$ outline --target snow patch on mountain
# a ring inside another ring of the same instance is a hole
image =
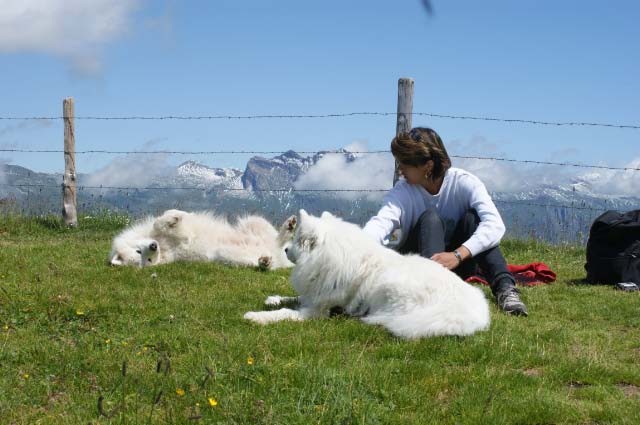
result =
[[[242,189],[242,185],[241,178],[243,174],[241,170],[234,168],[212,168],[192,160],[189,160],[179,165],[176,170],[173,183],[180,184],[190,187],[195,187],[208,188],[213,186],[228,189]]]

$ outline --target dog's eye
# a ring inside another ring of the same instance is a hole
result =
[[[153,260],[150,258],[148,258],[148,262],[151,262]]]
[[[138,250],[137,248],[136,253],[141,254],[141,250],[139,248]]]

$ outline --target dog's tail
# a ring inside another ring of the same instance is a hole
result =
[[[417,306],[413,309],[403,314],[390,314],[386,313],[364,317],[363,320],[368,323],[382,325],[395,335],[403,338],[412,339],[435,336],[446,335],[466,336],[488,328],[490,321],[489,305],[483,296],[478,302],[470,308],[468,304],[458,305],[450,303],[444,303],[428,306]]]

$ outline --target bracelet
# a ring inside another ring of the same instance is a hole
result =
[[[463,260],[461,254],[457,251],[459,250],[454,250],[453,252],[454,256],[458,259],[460,265],[461,262],[462,263]]]

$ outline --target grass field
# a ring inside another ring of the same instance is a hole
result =
[[[288,271],[268,272],[209,264],[176,264],[144,269],[106,267],[106,260],[111,238],[126,222],[118,217],[83,218],[78,229],[64,230],[56,219],[0,217],[0,424],[161,424],[165,423],[248,424],[463,424],[640,423],[640,293],[622,293],[611,288],[582,285],[584,254],[583,247],[555,247],[533,242],[504,242],[503,247],[509,263],[543,261],[559,274],[557,283],[522,290],[531,315],[527,318],[507,317],[492,306],[491,329],[467,338],[443,337],[413,341],[398,340],[382,330],[345,317],[258,327],[242,320],[243,312],[260,309],[267,294],[293,294],[288,282]]]

